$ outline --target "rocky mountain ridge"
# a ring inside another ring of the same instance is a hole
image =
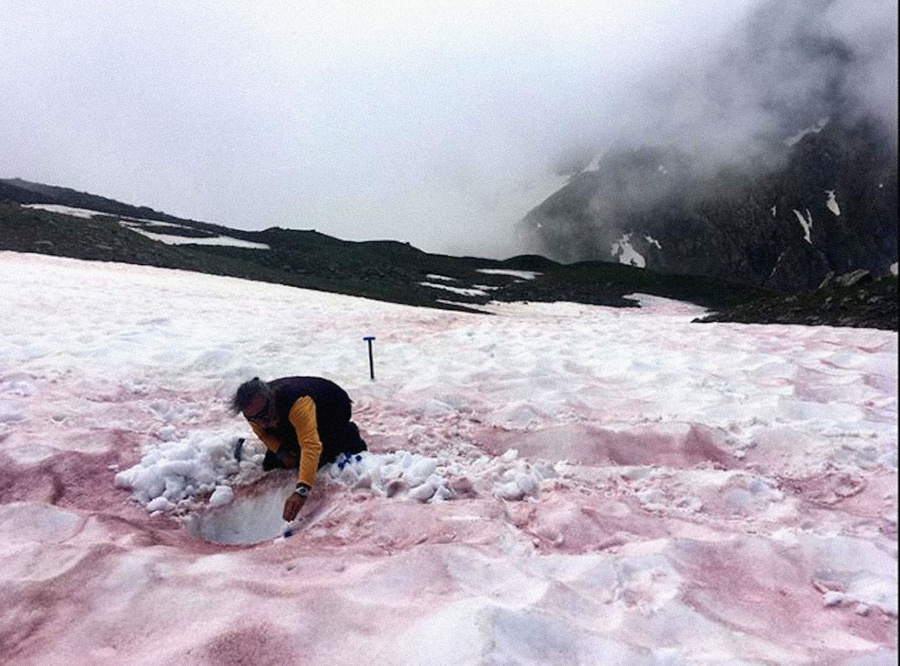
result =
[[[560,261],[596,260],[627,263],[665,272],[711,276],[785,292],[816,289],[830,276],[863,269],[877,276],[888,275],[897,262],[898,212],[897,156],[888,138],[875,122],[846,123],[833,118],[800,135],[795,142],[774,146],[770,155],[778,164],[759,171],[751,164],[733,165],[711,173],[674,147],[652,147],[611,151],[599,162],[598,169],[581,173],[527,215],[521,225],[532,251]]]

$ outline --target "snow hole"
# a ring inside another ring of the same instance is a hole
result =
[[[281,536],[286,524],[282,517],[284,501],[292,490],[293,484],[284,487],[278,486],[251,497],[236,497],[228,504],[192,513],[182,519],[183,526],[192,536],[222,545],[250,545],[272,540]]]

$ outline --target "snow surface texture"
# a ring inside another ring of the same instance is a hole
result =
[[[427,310],[201,274],[0,252],[0,609],[0,655],[10,664],[708,664],[887,664],[897,662],[897,333],[847,328],[690,324],[697,307],[635,294],[641,308],[621,310],[572,304],[493,304],[493,316]],[[225,406],[237,384],[250,376],[327,375],[347,387],[370,452],[345,467],[324,467],[291,538],[280,538],[280,509],[293,484],[292,471],[260,472],[261,446]],[[365,335],[374,335],[378,382],[369,382]],[[247,437],[241,463],[232,456],[236,438]]]

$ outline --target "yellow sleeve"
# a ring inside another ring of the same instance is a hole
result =
[[[297,438],[301,451],[298,478],[298,483],[304,483],[312,487],[314,482],[322,449],[322,444],[318,434],[315,403],[311,397],[307,396],[298,399],[292,407],[289,413],[289,420],[296,430]]]
[[[255,424],[251,422],[250,425],[253,431],[259,439],[263,442],[266,447],[274,453],[277,453],[280,445],[280,443],[277,438],[265,432],[266,431]]]

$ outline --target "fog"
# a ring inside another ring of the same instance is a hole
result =
[[[608,1],[303,2],[269,0],[249,3],[5,1],[0,24],[0,175],[70,187],[179,215],[250,230],[276,226],[319,231],[346,239],[397,239],[429,251],[502,257],[516,253],[513,225],[564,182],[564,176],[615,144],[665,141],[718,163],[756,154],[762,138],[791,133],[839,109],[881,117],[897,136],[897,6],[885,0],[801,0],[771,3],[757,0]]]

